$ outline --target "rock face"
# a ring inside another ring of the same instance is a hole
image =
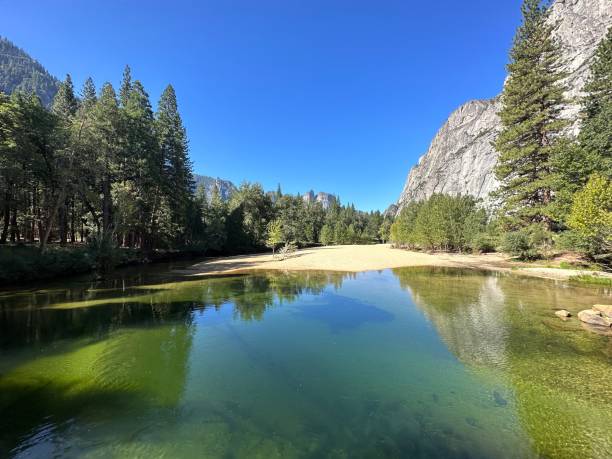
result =
[[[227,201],[231,198],[231,195],[235,192],[237,188],[231,181],[205,176],[194,174],[195,188],[196,189],[200,186],[204,187],[207,200],[210,202],[215,186],[218,187],[220,195],[222,200]]]
[[[500,121],[497,113],[500,108],[500,96],[490,100],[477,100],[468,102],[453,112],[434,138],[427,152],[410,171],[406,183],[398,201],[398,211],[409,202],[428,198],[432,193],[468,194],[489,202],[489,193],[497,188],[499,184],[494,175],[493,169],[497,161],[497,153],[491,144],[500,128]],[[566,80],[568,103],[563,112],[564,116],[574,121],[570,128],[570,133],[575,135],[579,130],[577,115],[579,111],[579,97],[588,78],[590,61],[597,46],[612,24],[612,0],[557,0],[553,3],[549,20],[554,26],[554,34],[561,46],[564,71],[569,74]]]
[[[315,195],[314,191],[310,190],[309,192],[305,193],[302,197],[304,202],[308,203],[317,202],[321,203],[322,207],[327,210],[332,203],[336,201],[335,196],[331,194],[323,192],[319,192]]]

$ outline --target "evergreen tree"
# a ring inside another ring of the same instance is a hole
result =
[[[134,210],[138,214],[129,219],[138,223],[136,228],[125,228],[133,233],[129,236],[136,239],[139,246],[145,248],[151,247],[162,227],[168,235],[173,235],[175,229],[164,225],[163,198],[159,184],[162,180],[160,167],[159,150],[156,137],[154,117],[148,95],[140,81],[135,81],[123,105],[125,137],[120,167],[121,171],[120,181],[131,183],[128,187],[123,186],[123,190],[130,190],[135,205]]]
[[[564,89],[561,82],[564,75],[559,71],[560,56],[559,49],[552,36],[552,26],[546,22],[550,10],[538,0],[525,0],[522,6],[523,22],[517,32],[510,55],[509,76],[502,94],[502,108],[499,114],[502,122],[502,129],[495,143],[499,158],[495,173],[501,182],[497,195],[503,201],[502,214],[509,227],[519,227],[541,222],[549,229],[553,229],[554,223],[550,206],[553,199],[551,157],[564,143],[560,135],[567,122],[560,118]]]
[[[127,64],[124,69],[122,81],[119,93],[119,101],[122,107],[127,106],[131,91],[132,91],[131,70]]]
[[[169,199],[172,223],[179,228],[179,235],[185,227],[185,210],[188,206],[192,196],[194,184],[191,166],[188,155],[188,145],[186,133],[178,109],[175,91],[172,86],[168,85],[162,94],[159,102],[156,117],[157,138],[160,154],[160,163],[162,168],[163,178],[162,182]]]
[[[120,171],[123,132],[120,113],[115,91],[110,83],[105,83],[102,87],[100,96],[92,110],[91,131],[93,144],[96,145],[96,161],[97,177],[99,177],[100,193],[102,197],[101,209],[102,217],[102,238],[110,238],[114,230],[113,225],[112,185],[115,181]]]
[[[583,103],[584,122],[578,140],[579,146],[591,167],[581,174],[580,183],[585,184],[592,172],[599,172],[612,178],[612,26],[597,49],[591,69],[591,76],[585,87],[586,96]]]
[[[554,164],[557,171],[555,189],[557,203],[556,207],[558,218],[565,220],[570,211],[574,195],[578,191],[584,186],[592,174],[597,172],[612,177],[612,28],[610,28],[606,36],[601,42],[595,54],[591,68],[591,75],[584,89],[586,94],[582,102],[582,128],[578,136],[577,141],[560,149],[554,158]]]
[[[74,93],[74,89],[71,77],[68,73],[65,80],[61,83],[57,92],[53,100],[51,109],[54,114],[65,120],[70,118],[76,114],[78,103]]]
[[[56,153],[64,156],[64,161],[60,168],[62,175],[62,186],[66,195],[66,201],[59,203],[58,214],[58,230],[60,238],[60,244],[64,246],[67,242],[69,222],[69,217],[74,226],[74,214],[71,219],[69,215],[74,198],[75,186],[74,179],[76,171],[73,168],[77,161],[72,143],[73,125],[74,117],[77,111],[78,103],[74,93],[74,87],[69,73],[61,84],[52,102],[51,111],[57,117]]]
[[[91,107],[95,103],[97,99],[95,86],[92,78],[88,77],[84,83],[83,87],[81,91],[81,107],[85,107],[87,108]]]
[[[218,186],[215,184],[212,194],[210,203],[205,214],[206,237],[209,248],[218,252],[224,250],[227,237],[226,221],[227,215],[227,207],[221,198]]]

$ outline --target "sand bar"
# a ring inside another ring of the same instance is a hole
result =
[[[207,259],[179,272],[183,274],[196,276],[203,275],[236,273],[254,270],[324,270],[348,272],[355,272],[393,268],[422,266],[466,268],[513,272],[519,274],[545,278],[564,280],[582,274],[595,274],[591,271],[553,268],[511,261],[508,256],[498,253],[477,255],[438,253],[433,254],[396,249],[387,244],[376,245],[345,245],[310,248],[299,250],[286,259],[273,258],[270,253],[245,255]],[[597,275],[612,278],[612,274],[597,272]]]

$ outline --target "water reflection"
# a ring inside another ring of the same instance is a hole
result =
[[[243,320],[261,320],[265,310],[275,304],[295,301],[299,296],[307,293],[317,295],[330,285],[340,289],[344,277],[354,277],[356,275],[332,272],[282,273],[261,272],[257,275],[229,276],[195,280],[169,280],[158,283],[150,283],[141,276],[113,279],[100,282],[83,282],[60,288],[45,288],[22,292],[5,292],[0,295],[0,349],[86,336],[101,339],[117,328],[139,325],[146,326],[175,321],[188,323],[194,310],[210,308],[219,309],[223,304],[232,303],[236,314]]]
[[[189,456],[205,447],[208,456],[350,457],[371,455],[382,457],[605,457],[612,448],[609,427],[612,423],[612,339],[584,331],[576,321],[561,322],[551,312],[561,307],[573,312],[610,299],[609,292],[532,279],[462,270],[412,268],[356,275],[331,272],[272,273],[199,279],[173,278],[163,273],[129,274],[98,283],[82,282],[0,294],[0,456],[27,454],[33,456],[91,454],[130,456],[158,455]]]
[[[424,311],[452,352],[471,369],[497,371],[514,393],[520,418],[534,444],[535,452],[544,457],[608,457],[612,448],[612,439],[609,428],[612,424],[612,339],[586,332],[577,320],[562,322],[552,314],[555,309],[569,309],[575,316],[578,311],[610,297],[604,289],[579,288],[535,279],[493,274],[479,275],[472,272],[437,270],[435,277],[430,270],[399,269],[394,271],[402,286],[409,291],[416,305]]]

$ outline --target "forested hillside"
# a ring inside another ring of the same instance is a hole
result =
[[[51,76],[43,66],[11,42],[5,38],[0,37],[0,91],[6,94],[10,94],[16,90],[20,90],[26,93],[34,92],[39,96],[43,105],[47,107],[49,106],[59,87],[59,82],[55,77]]]

